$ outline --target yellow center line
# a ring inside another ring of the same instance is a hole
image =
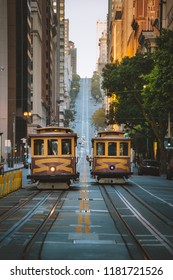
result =
[[[85,189],[83,185],[81,192],[80,190],[80,198],[81,198],[79,206],[80,207],[80,211],[86,212],[85,216],[81,213],[78,214],[78,226],[76,227],[76,231],[82,233],[83,225],[84,227],[84,232],[86,233],[90,233],[90,215],[91,214],[87,213],[89,211],[89,206],[88,193]],[[84,162],[84,174],[82,178],[82,183],[86,183],[86,162]]]

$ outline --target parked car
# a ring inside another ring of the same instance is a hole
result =
[[[144,175],[142,174],[150,175],[154,175],[159,176],[160,174],[160,163],[158,161],[149,159],[145,159],[144,161],[143,159],[141,163],[139,163],[138,168],[138,175]]]
[[[171,180],[173,177],[173,157],[168,164],[167,167],[166,175],[168,180]]]

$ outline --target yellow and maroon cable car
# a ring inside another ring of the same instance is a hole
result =
[[[76,167],[77,163],[76,151],[77,141],[77,134],[75,133],[69,128],[51,126],[43,128],[37,128],[37,133],[30,135],[31,151],[31,174],[26,177],[34,182],[38,181],[39,182],[37,187],[40,189],[65,189],[69,187],[71,180],[76,180],[80,177]]]
[[[93,153],[91,164],[91,175],[98,180],[99,183],[124,183],[126,178],[130,177],[132,173],[131,168],[131,140],[125,134],[121,132],[111,131],[98,132],[98,136],[92,139],[92,143]]]

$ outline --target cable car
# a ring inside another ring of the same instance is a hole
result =
[[[36,133],[29,136],[30,140],[31,150],[31,173],[26,177],[34,182],[38,181],[37,187],[40,189],[65,189],[69,188],[71,181],[79,179],[79,174],[77,171],[77,158],[76,154],[77,138],[77,134],[73,132],[73,130],[69,128],[59,127],[49,126],[51,127],[37,128]]]
[[[98,133],[98,136],[92,139],[92,147],[93,151],[92,160],[90,160],[91,168],[91,175],[100,183],[124,183],[126,179],[130,177],[133,173],[131,169],[131,139],[127,135],[122,132],[112,131],[104,131]]]

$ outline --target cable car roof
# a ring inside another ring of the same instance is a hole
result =
[[[36,133],[33,133],[28,136],[31,137],[41,137],[58,136],[67,137],[71,136],[73,137],[77,137],[77,133],[74,132],[71,128],[65,127],[52,126],[48,126],[46,127],[38,128],[34,129],[36,130]]]
[[[92,139],[106,138],[104,139],[108,138],[111,139],[109,138],[113,139],[111,138],[120,139],[129,139],[128,135],[126,135],[128,134],[121,131],[107,130],[109,131],[102,131],[98,132],[98,135],[94,138]]]

